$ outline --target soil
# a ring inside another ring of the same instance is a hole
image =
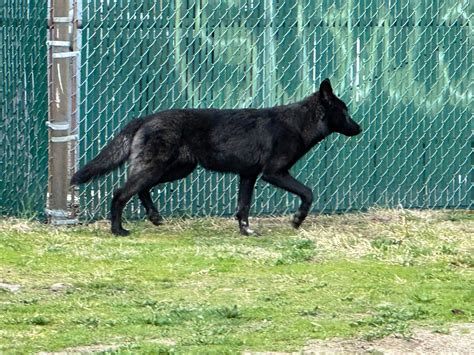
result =
[[[330,340],[312,341],[303,349],[303,353],[351,353],[392,354],[410,353],[425,354],[474,354],[474,323],[465,323],[451,326],[448,334],[444,334],[435,332],[431,329],[415,329],[412,333],[411,339],[406,339],[393,336],[386,337],[375,341],[353,340]]]

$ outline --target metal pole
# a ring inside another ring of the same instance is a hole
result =
[[[49,128],[49,152],[48,193],[46,213],[49,222],[53,224],[71,224],[77,222],[71,218],[68,211],[69,167],[74,165],[73,156],[70,152],[78,136],[71,132],[77,126],[72,120],[72,113],[78,111],[72,106],[77,104],[75,82],[75,65],[79,51],[77,51],[77,27],[77,22],[74,17],[77,13],[75,9],[76,1],[68,0],[49,0],[49,4],[48,73],[49,117],[47,124]]]

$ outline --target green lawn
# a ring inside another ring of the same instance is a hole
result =
[[[299,231],[291,229],[287,218],[264,218],[251,221],[253,227],[263,234],[259,237],[243,237],[238,234],[234,220],[217,218],[172,220],[157,228],[144,221],[126,223],[134,234],[126,238],[113,237],[106,222],[66,228],[56,228],[25,220],[0,219],[0,283],[21,286],[16,293],[0,287],[0,352],[19,352],[52,351],[99,344],[115,346],[116,351],[175,351],[179,352],[292,351],[300,350],[310,339],[345,338],[377,338],[393,333],[409,336],[411,327],[428,325],[443,329],[448,323],[473,321],[474,311],[474,214],[470,212],[388,210],[378,209],[363,213],[310,217]]]

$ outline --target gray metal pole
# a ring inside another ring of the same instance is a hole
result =
[[[75,130],[76,124],[72,120],[72,113],[78,111],[72,106],[77,104],[76,95],[76,89],[75,70],[78,53],[76,43],[77,21],[74,17],[77,13],[75,9],[77,1],[67,0],[49,0],[49,34],[48,43],[49,47],[48,60],[49,121],[47,122],[49,129],[49,152],[48,193],[46,213],[49,222],[53,224],[68,224],[75,223],[75,220],[71,219],[68,210],[68,198],[70,167],[75,163],[69,160],[74,159],[74,154],[70,154],[71,148],[75,146],[76,135],[72,134],[72,129]]]

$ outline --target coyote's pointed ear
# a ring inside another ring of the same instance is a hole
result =
[[[327,78],[323,80],[320,85],[320,93],[322,94],[323,98],[328,99],[332,97],[333,96],[333,92],[331,84],[329,79]]]

